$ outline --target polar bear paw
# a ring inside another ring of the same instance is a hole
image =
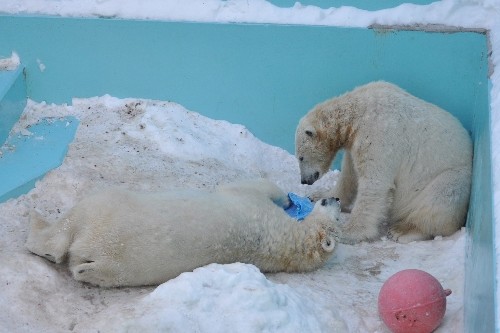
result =
[[[75,280],[88,283],[99,286],[104,287],[108,286],[109,282],[104,277],[105,275],[109,275],[107,271],[109,271],[107,267],[103,269],[99,264],[93,261],[89,261],[84,263],[76,265],[71,268],[72,273]]]
[[[393,227],[389,229],[388,233],[388,237],[394,241],[401,243],[406,244],[416,241],[428,240],[430,238],[429,236],[422,233],[417,230],[413,230],[405,232],[401,231],[398,227]]]

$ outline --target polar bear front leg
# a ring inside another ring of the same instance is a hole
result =
[[[358,182],[356,173],[352,159],[351,153],[346,150],[344,154],[340,175],[333,192],[334,196],[339,198],[341,203],[341,208],[343,212],[350,212],[351,206],[355,200],[357,194]]]
[[[361,241],[368,241],[376,239],[380,234],[380,228],[386,220],[390,205],[392,201],[392,197],[393,189],[380,186],[381,182],[374,183],[372,179],[364,180],[360,178],[357,197],[352,210],[350,218],[345,224],[339,226],[340,230],[339,241],[345,243],[355,243]]]
[[[358,183],[356,171],[353,162],[352,157],[350,152],[346,150],[343,157],[340,175],[334,187],[331,189],[315,192],[309,196],[312,201],[317,201],[323,198],[335,197],[340,199],[342,212],[350,213],[354,200],[356,199]]]

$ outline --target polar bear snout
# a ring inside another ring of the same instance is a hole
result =
[[[339,198],[333,197],[329,197],[331,198],[323,198],[316,201],[314,207],[313,211],[316,210],[324,212],[326,212],[326,215],[335,220],[339,217],[341,209],[341,202]]]
[[[312,174],[303,176],[301,178],[301,184],[304,184],[311,185],[318,180],[320,176],[320,172],[318,171],[317,171]]]
[[[325,198],[321,200],[321,205],[324,206],[331,205],[335,203],[335,204],[340,205],[340,199],[335,197],[330,197],[332,198]]]

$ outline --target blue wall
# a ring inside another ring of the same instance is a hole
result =
[[[23,68],[19,67],[17,70],[9,71],[0,71],[0,146],[4,143],[12,127],[18,120],[26,104],[26,87],[23,72]]]
[[[0,54],[9,54],[13,49],[18,53],[27,69],[28,96],[34,100],[58,103],[70,103],[72,97],[86,97],[109,94],[119,97],[140,97],[176,101],[193,110],[213,118],[244,124],[260,139],[294,152],[294,131],[299,118],[317,103],[367,82],[382,79],[396,83],[417,96],[439,105],[457,115],[468,129],[472,129],[472,113],[475,97],[480,89],[486,89],[486,39],[484,35],[473,33],[442,34],[411,31],[383,31],[327,27],[296,26],[176,23],[143,21],[10,17],[0,17]],[[45,71],[40,71],[40,63],[45,66]]]
[[[299,1],[293,0],[267,0],[277,6],[282,7],[293,7],[296,2],[300,2],[302,5],[310,5],[317,6],[321,8],[325,8],[346,6],[350,6],[355,7],[360,9],[371,10],[377,10],[395,7],[403,3],[410,3],[414,4],[423,5],[429,4],[437,0],[409,0],[405,1],[399,0],[303,0]]]
[[[495,332],[495,323],[500,324],[496,321],[494,300],[496,281],[495,275],[496,260],[494,253],[495,249],[492,200],[493,193],[492,188],[491,148],[490,119],[489,112],[481,112],[481,110],[488,110],[490,104],[488,98],[489,94],[480,93],[476,100],[478,112],[474,113],[473,118],[474,157],[473,180],[468,220],[468,233],[466,257],[465,313],[470,315],[465,316],[465,326],[468,332]]]

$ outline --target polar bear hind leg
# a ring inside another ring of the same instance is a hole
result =
[[[398,222],[391,226],[389,233],[392,238],[402,243],[407,243],[413,241],[430,239],[436,236],[449,236],[458,230],[464,225],[468,208],[470,181],[470,172],[465,169],[448,169],[440,174],[422,190],[420,194],[413,200],[411,205],[408,207],[406,216],[401,216],[397,218]]]
[[[116,287],[124,284],[121,280],[119,272],[116,269],[117,264],[108,260],[101,258],[95,261],[89,260],[73,255],[71,255],[69,267],[75,280],[103,287]]]
[[[103,274],[102,272],[103,268],[107,268],[97,263],[92,261],[87,261],[89,262],[82,263],[71,267],[71,271],[74,278],[78,281],[85,282],[89,283],[93,285],[104,286],[108,286],[109,281],[103,278]]]
[[[427,240],[432,237],[423,233],[411,225],[400,222],[390,228],[389,233],[389,237],[395,241],[405,244],[410,243],[414,241]]]
[[[65,223],[64,219],[53,224],[48,223],[37,211],[32,211],[30,217],[30,230],[26,244],[28,250],[53,262],[58,263],[63,262],[66,258],[70,242],[70,237],[68,227],[64,225]]]

